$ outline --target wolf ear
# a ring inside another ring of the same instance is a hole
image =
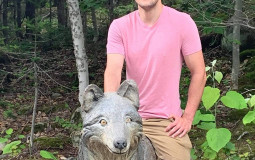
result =
[[[101,89],[97,86],[93,84],[89,85],[88,85],[85,90],[83,95],[83,99],[82,110],[85,110],[83,111],[88,112],[98,100],[104,96],[104,94]]]
[[[139,105],[139,97],[138,88],[135,82],[136,81],[130,80],[125,80],[120,86],[117,92],[117,94],[121,96],[129,99],[137,109],[138,111]]]

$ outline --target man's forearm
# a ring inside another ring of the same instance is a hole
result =
[[[205,71],[204,73],[194,74],[192,75],[190,84],[188,94],[188,100],[186,106],[186,108],[184,112],[183,117],[191,121],[193,121],[194,117],[195,114],[201,100],[201,99],[203,92],[206,81],[206,76]]]
[[[109,71],[108,72],[107,68],[104,74],[104,92],[116,92],[120,85],[121,79],[121,75],[119,75],[116,73]]]

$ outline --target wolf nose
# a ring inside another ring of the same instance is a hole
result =
[[[114,147],[121,150],[125,148],[126,148],[127,144],[126,140],[119,140],[115,142],[114,143]]]

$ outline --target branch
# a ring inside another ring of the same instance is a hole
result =
[[[48,76],[51,80],[54,80],[52,81],[59,85],[69,90],[73,90],[72,89],[63,85],[59,83],[51,77],[48,73],[43,70],[38,66],[37,67],[40,71],[41,69],[41,73],[42,72]]]

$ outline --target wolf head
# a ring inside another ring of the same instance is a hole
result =
[[[137,87],[134,81],[130,80],[125,80],[121,85],[117,92],[111,93],[103,93],[102,90],[95,85],[89,85],[85,90],[83,99],[84,101],[82,106],[83,114],[83,141],[87,148],[92,149],[100,146],[101,147],[111,152],[118,154],[124,154],[137,147],[139,140],[141,136],[142,128],[142,121],[137,111],[139,106],[139,96]]]

